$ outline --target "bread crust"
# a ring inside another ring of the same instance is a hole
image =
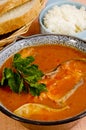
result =
[[[40,5],[41,7],[40,2],[39,0],[34,0],[34,3],[31,9],[28,10],[24,15],[20,16],[17,17],[6,21],[2,23],[0,23],[0,35],[5,34],[14,30],[18,29],[28,23],[32,21],[33,21],[34,18],[38,15],[40,11]]]
[[[30,0],[7,0],[7,1],[1,4],[0,5],[0,15],[4,14],[5,13],[11,9],[20,5],[28,1],[32,1]]]

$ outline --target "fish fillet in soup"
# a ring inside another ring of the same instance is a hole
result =
[[[45,78],[43,80],[44,84],[46,82],[48,88],[48,92],[46,94],[48,97],[49,98],[57,103],[62,103],[62,102],[64,103],[78,88],[79,87],[83,85],[85,81],[86,74],[85,69],[86,71],[86,60],[84,59],[80,59],[82,60],[78,59],[78,60],[75,59],[73,60],[66,61],[59,65],[56,70],[49,73],[45,75]]]

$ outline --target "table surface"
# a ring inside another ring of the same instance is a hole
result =
[[[0,112],[0,130],[29,130],[20,124],[22,123],[19,123],[19,122],[12,119],[8,117]],[[39,27],[38,20],[36,20],[31,26],[27,34],[28,35],[30,35],[40,33],[40,28]],[[81,119],[77,125],[70,130],[86,130],[86,117],[82,119]],[[75,1],[80,2],[86,4],[86,0],[72,0]]]

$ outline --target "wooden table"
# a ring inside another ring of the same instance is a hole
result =
[[[12,119],[8,117],[0,112],[0,130],[28,130],[28,129],[21,125],[19,122]],[[30,28],[30,29],[27,34],[28,35],[30,35],[40,33],[40,30],[39,25],[37,19],[32,25]],[[79,122],[76,126],[71,129],[72,130],[86,130],[86,117],[80,120],[79,121]],[[86,0],[73,0],[76,1],[86,4]]]

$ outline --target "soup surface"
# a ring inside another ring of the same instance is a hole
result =
[[[47,92],[43,92],[38,96],[32,96],[31,94],[22,92],[23,93],[18,94],[11,91],[8,86],[4,87],[0,87],[0,102],[6,106],[9,110],[13,112],[20,107],[25,104],[29,104],[30,102],[31,111],[34,111],[35,108],[35,112],[31,112],[33,113],[28,116],[25,112],[21,115],[19,115],[29,119],[44,120],[48,121],[53,120],[59,120],[74,116],[86,110],[86,53],[84,53],[76,49],[69,47],[61,45],[43,45],[41,46],[29,47],[24,49],[19,52],[22,56],[23,58],[28,56],[32,56],[35,57],[35,62],[39,67],[46,75],[39,82],[45,83],[47,88]],[[13,57],[10,57],[3,65],[0,69],[0,80],[2,77],[2,70],[6,67],[11,67]],[[60,64],[62,65],[57,68],[57,70],[54,74],[48,75],[53,69]]]

